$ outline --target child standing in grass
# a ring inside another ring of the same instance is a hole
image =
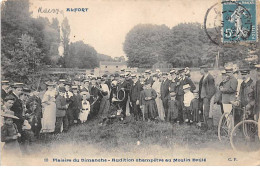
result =
[[[22,136],[21,135],[18,131],[17,127],[15,123],[13,123],[13,119],[19,119],[18,117],[14,116],[14,112],[10,111],[6,111],[2,116],[4,117],[4,123],[2,127],[1,128],[1,142],[3,142],[5,143],[1,154],[5,156],[8,155],[16,157],[21,156],[21,150],[18,142],[18,138]]]
[[[201,121],[200,115],[201,116],[199,113],[199,96],[198,91],[194,91],[194,97],[191,102],[190,105],[192,120],[194,123],[197,123]]]
[[[67,107],[68,109],[68,103],[67,105],[66,98],[64,96],[66,91],[64,86],[59,88],[59,93],[56,99],[56,118],[55,129],[55,133],[61,133],[62,131],[62,123],[64,127],[64,130],[65,132],[69,129],[65,126],[68,126],[68,119],[66,113]]]
[[[144,86],[144,90],[141,92],[140,101],[141,108],[143,109],[144,116],[145,120],[151,121],[149,120],[155,120],[158,116],[158,111],[157,106],[155,100],[157,96],[156,91],[153,89],[152,88],[150,83],[146,82]]]
[[[184,97],[184,105],[183,116],[185,117],[183,117],[186,123],[193,123],[192,117],[191,114],[191,110],[190,106],[191,102],[194,98],[194,94],[190,91],[191,87],[189,84],[187,84],[183,86],[184,94],[185,92]]]

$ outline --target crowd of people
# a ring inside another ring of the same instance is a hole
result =
[[[218,85],[206,66],[201,66],[200,71],[202,77],[196,87],[191,77],[191,71],[188,67],[181,69],[173,69],[169,72],[164,72],[147,70],[141,74],[134,74],[121,69],[121,73],[116,73],[109,75],[105,74],[100,77],[92,75],[87,75],[80,79],[76,78],[71,81],[67,79],[60,79],[57,81],[45,81],[47,89],[42,91],[33,91],[22,83],[12,83],[6,80],[2,80],[1,100],[2,106],[1,141],[5,143],[3,150],[17,155],[19,146],[24,147],[26,153],[26,146],[30,145],[35,139],[39,139],[41,134],[48,133],[58,134],[62,132],[67,132],[74,125],[85,123],[92,119],[98,119],[97,124],[105,126],[110,119],[117,118],[121,120],[125,120],[127,116],[132,116],[135,121],[162,121],[179,124],[185,124],[203,126],[203,130],[211,130],[213,125],[213,105],[216,104],[220,106],[222,113],[228,112],[230,113],[234,104],[241,107],[245,107],[248,113],[250,119],[258,120],[259,105],[259,81],[254,81],[249,75],[251,69],[234,69],[231,67],[227,67],[222,72],[222,82]],[[242,120],[242,113],[237,111],[235,119],[237,123]],[[257,65],[258,75],[258,80],[260,76],[259,65]]]

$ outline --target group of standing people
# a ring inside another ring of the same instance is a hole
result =
[[[204,124],[206,129],[211,129],[213,125],[213,104],[219,104],[222,113],[230,113],[234,103],[238,106],[245,107],[249,114],[249,118],[258,120],[259,116],[259,81],[254,81],[249,75],[251,69],[234,69],[227,66],[222,73],[222,83],[216,84],[214,77],[210,74],[207,67],[203,66],[199,70],[202,76],[197,87],[191,79],[190,69],[187,67],[184,69],[173,69],[168,73],[157,70],[153,74],[151,70],[147,70],[142,74],[138,75],[125,72],[120,74],[116,73],[109,76],[105,74],[101,77],[96,77],[93,75],[86,76],[82,79],[75,79],[71,82],[66,79],[60,79],[57,81],[50,81],[44,82],[48,89],[39,91],[33,91],[22,83],[12,83],[2,79],[1,101],[2,105],[1,141],[5,143],[4,149],[15,154],[19,145],[24,146],[26,152],[26,147],[43,133],[53,133],[55,134],[68,131],[71,126],[84,123],[91,119],[98,118],[98,125],[106,125],[111,115],[113,105],[117,108],[116,112],[119,113],[120,119],[123,120],[128,116],[132,116],[134,120],[141,121],[163,121],[180,124],[184,123],[191,124]],[[235,115],[236,122],[240,121],[242,117],[242,113],[238,111]],[[256,66],[258,71],[258,78],[260,68]]]

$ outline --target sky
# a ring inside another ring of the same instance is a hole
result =
[[[67,17],[71,28],[70,41],[73,42],[81,40],[95,48],[97,52],[108,55],[112,57],[125,56],[123,49],[123,43],[128,32],[137,24],[153,24],[160,25],[164,24],[170,28],[180,23],[195,22],[203,23],[205,14],[208,8],[217,2],[217,0],[137,0],[69,0],[30,0],[31,5],[30,9],[33,13],[33,17],[46,17],[50,19],[56,17],[58,18],[61,24],[64,17]],[[59,11],[64,10],[63,14],[45,13],[39,12],[39,8],[43,9],[59,9]],[[88,8],[88,12],[67,12],[66,8]]]

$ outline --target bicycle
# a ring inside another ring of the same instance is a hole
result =
[[[232,111],[229,113],[225,113],[221,116],[218,127],[218,137],[221,142],[230,142],[232,148],[236,151],[250,151],[259,150],[260,148],[260,143],[258,135],[258,125],[257,121],[250,119],[249,118],[249,114],[246,110],[245,108],[241,108],[234,102],[232,102]],[[241,111],[243,112],[243,116],[242,121],[238,122],[235,126],[234,114],[235,116],[235,111]]]
[[[250,113],[247,112],[244,107],[243,112],[243,118],[233,129],[231,133],[230,140],[231,145],[234,150],[237,151],[256,151],[260,150],[260,141],[258,135],[258,125],[257,121],[253,120],[253,116],[251,119],[249,119]]]

